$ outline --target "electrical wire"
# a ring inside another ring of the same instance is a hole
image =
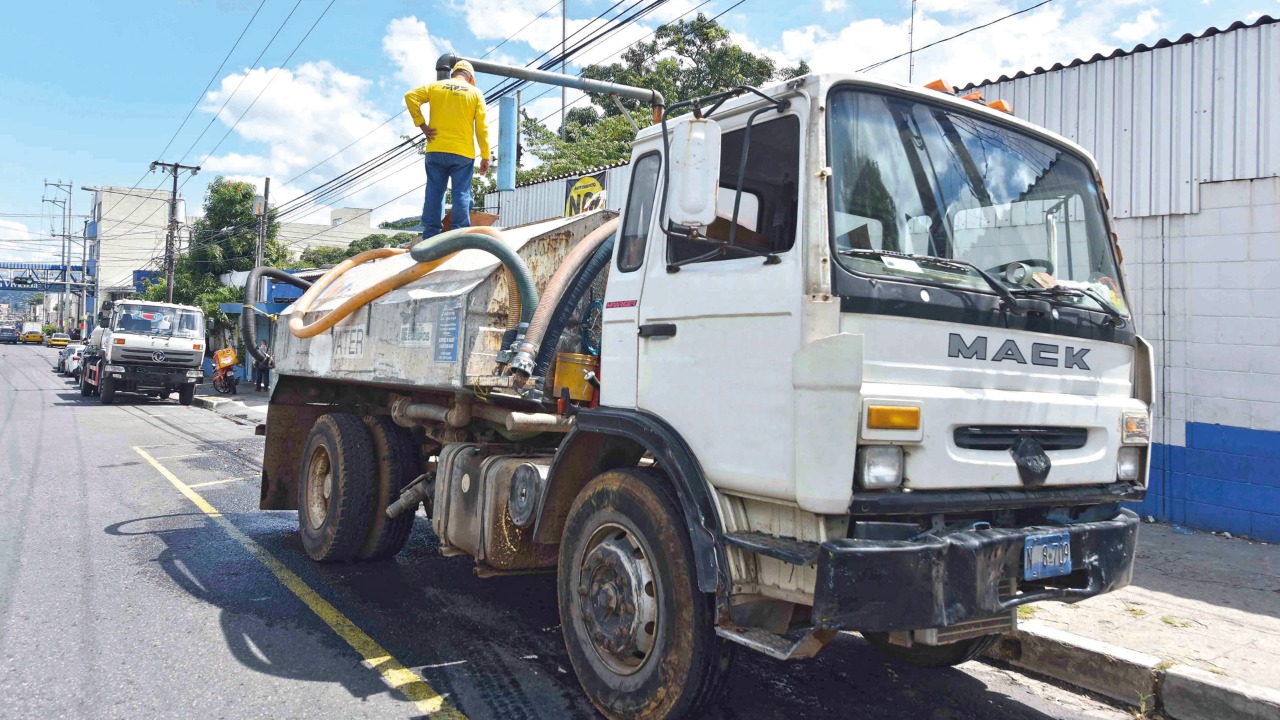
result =
[[[922,51],[965,35],[991,26],[1008,19],[1031,11],[1049,4],[1052,0],[1043,0],[1036,4],[1000,17],[986,23],[975,26],[950,36],[925,45],[908,52],[899,54],[890,58],[877,62],[855,71],[859,73],[869,71],[896,60]]]

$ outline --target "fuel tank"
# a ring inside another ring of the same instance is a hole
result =
[[[284,375],[411,389],[454,391],[485,384],[496,375],[496,359],[506,327],[508,314],[508,290],[502,266],[493,255],[477,250],[462,251],[426,276],[370,302],[315,338],[295,338],[287,327],[293,308],[285,309],[275,326],[273,348],[277,373]],[[560,218],[502,230],[506,239],[528,265],[540,295],[571,248],[616,213],[601,210],[568,218]],[[356,292],[415,264],[410,255],[404,254],[359,265],[344,274],[302,318],[310,324]]]

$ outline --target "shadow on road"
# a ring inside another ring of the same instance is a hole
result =
[[[597,718],[577,683],[562,644],[553,574],[477,579],[469,559],[441,557],[429,521],[419,518],[409,545],[395,560],[364,564],[317,565],[307,560],[296,535],[294,512],[232,514],[228,517],[396,657],[471,718]],[[154,560],[182,591],[221,610],[220,623],[229,651],[246,667],[281,678],[340,683],[353,697],[364,698],[388,691],[375,674],[361,667],[355,654],[210,520],[191,528],[180,515],[136,519],[107,527],[112,535],[150,535],[166,545]],[[785,663],[742,650],[723,706],[707,716],[708,720],[844,720],[848,718],[1046,719],[1052,717],[961,669],[921,670],[892,664],[857,636],[843,634],[816,659]]]

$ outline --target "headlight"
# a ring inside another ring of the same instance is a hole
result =
[[[1145,445],[1150,443],[1150,417],[1148,412],[1127,412],[1122,415],[1122,443],[1128,445],[1135,445],[1140,444]]]
[[[1124,447],[1119,450],[1116,473],[1118,480],[1127,481],[1135,481],[1139,478],[1142,456],[1142,448],[1136,447]]]
[[[187,372],[187,378],[199,378],[203,376],[203,372],[198,370],[191,370]]]
[[[123,366],[114,365],[107,365],[105,368],[105,372],[122,373],[126,370]]]
[[[859,484],[866,489],[882,489],[896,487],[902,484],[903,476],[903,453],[900,446],[869,446],[860,449],[856,478]]]

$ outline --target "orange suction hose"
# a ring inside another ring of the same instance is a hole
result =
[[[396,248],[376,248],[361,253],[340,263],[315,282],[292,307],[289,328],[292,335],[299,338],[310,338],[322,333],[366,304],[384,295],[419,279],[449,260],[453,255],[424,263],[419,263],[363,289],[344,301],[340,305],[310,324],[304,324],[303,318],[313,305],[322,299],[323,293],[340,277],[351,269],[369,261],[408,253],[410,249]],[[468,227],[449,232],[458,234],[469,233],[487,234],[500,240],[504,239],[500,231],[490,227]]]

